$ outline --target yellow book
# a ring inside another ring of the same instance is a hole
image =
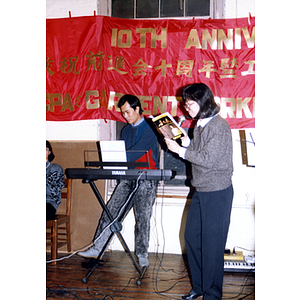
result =
[[[172,139],[175,140],[184,136],[184,134],[177,122],[174,119],[169,112],[166,112],[156,117],[152,118],[152,120],[159,132],[166,138]]]

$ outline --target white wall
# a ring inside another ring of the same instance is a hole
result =
[[[253,17],[255,14],[255,1],[253,0],[247,0],[243,1],[239,0],[226,0],[225,3],[225,9],[224,7],[225,13],[225,18],[235,18],[248,17],[250,13]]]
[[[73,17],[80,16],[87,16],[94,15],[94,11],[98,12],[97,11],[97,1],[95,0],[46,0],[46,18],[65,18],[69,17],[69,11],[71,12],[71,16]]]
[[[233,184],[235,193],[228,239],[227,247],[231,249],[235,246],[246,248],[251,250],[255,248],[254,218],[255,204],[255,188],[254,184],[255,168],[249,168],[242,164],[239,136],[238,130],[232,130],[234,150],[234,167]],[[151,221],[152,226],[149,252],[164,251],[167,253],[181,253],[184,249],[182,221],[186,215],[189,203],[183,197],[175,198],[157,198]],[[86,120],[88,121],[64,122],[47,122],[46,129],[46,139],[51,140],[97,140],[104,139],[108,140],[114,138],[113,134],[114,122],[109,120],[107,124],[102,120]],[[47,12],[46,14],[47,18],[62,18],[69,17],[69,10],[74,18],[76,16],[93,15],[95,10],[98,14],[105,15],[109,15],[110,9],[106,1],[86,0],[47,0],[46,5]],[[250,12],[253,17],[255,15],[254,6],[255,0],[240,1],[236,0],[224,0],[223,14],[225,18],[248,17]],[[123,234],[131,250],[134,246],[133,230],[134,224],[134,217],[132,212],[127,217],[123,225]],[[111,245],[111,249],[123,249],[118,240],[116,238]],[[184,190],[176,194],[187,195],[188,191]],[[244,250],[245,254],[250,254]],[[218,6],[221,0],[218,0]]]
[[[81,141],[88,140],[111,140],[111,127],[116,122],[108,120],[106,124],[104,120],[84,120],[80,121],[59,122],[51,121],[46,121],[46,140],[55,140],[57,141],[62,140],[83,140]]]

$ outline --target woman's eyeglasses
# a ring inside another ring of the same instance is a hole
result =
[[[193,105],[196,103],[192,101],[193,102],[187,103],[189,102],[185,102],[184,107],[186,110],[190,110],[192,105]]]

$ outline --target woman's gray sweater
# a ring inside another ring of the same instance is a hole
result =
[[[233,171],[232,153],[233,153],[231,129],[227,121],[218,115],[217,115],[203,128],[200,126],[194,128],[193,138],[185,154],[185,159],[192,163],[192,185],[195,187],[197,191],[208,192],[222,190],[227,188],[232,184],[231,179]]]

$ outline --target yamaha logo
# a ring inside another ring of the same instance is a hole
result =
[[[111,171],[112,173],[112,175],[126,175],[126,171]]]

